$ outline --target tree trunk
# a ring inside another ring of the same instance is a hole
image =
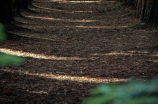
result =
[[[137,17],[139,17],[142,23],[143,22],[148,23],[150,20],[150,18],[152,14],[151,13],[154,1],[153,3],[153,0],[138,0],[137,5]]]
[[[157,25],[158,21],[158,0],[154,0],[153,5],[151,10],[151,14],[150,17],[149,22],[154,22],[155,24],[155,21]]]
[[[158,0],[118,0],[120,1],[124,1],[126,4],[135,6],[137,9],[136,15],[138,19],[139,18],[141,22],[148,23],[158,23]]]

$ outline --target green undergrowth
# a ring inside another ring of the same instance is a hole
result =
[[[84,99],[82,104],[158,104],[158,78],[155,78],[149,81],[146,81],[133,79],[121,84],[107,84],[101,85],[97,87],[91,89],[90,94],[91,96],[87,98]]]
[[[0,66],[11,66],[9,65],[15,66],[20,65],[20,63],[24,61],[24,58],[22,57],[15,56],[6,54],[4,53],[0,53]],[[6,39],[6,35],[4,31],[4,27],[0,22],[0,42],[4,41]],[[0,43],[0,44],[4,44],[2,43]]]

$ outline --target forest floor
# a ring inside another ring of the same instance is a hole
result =
[[[0,104],[81,104],[82,100],[89,95],[89,91],[92,87],[102,83],[108,83],[112,82],[116,83],[123,82],[132,77],[144,79],[149,79],[158,75],[158,37],[157,30],[151,25],[143,24],[139,22],[135,15],[135,10],[131,7],[124,6],[117,1],[109,0],[104,0],[98,1],[94,0],[90,1],[68,0],[53,1],[49,0],[34,0],[28,11],[23,11],[21,17],[16,17],[12,27],[8,28],[7,31],[8,39],[0,44],[0,52],[2,52],[14,55],[24,56],[26,59],[20,66],[16,67],[12,66],[6,67],[0,67]]]

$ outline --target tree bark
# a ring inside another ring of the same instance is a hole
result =
[[[150,17],[149,22],[154,22],[158,23],[158,0],[154,0],[153,3],[151,11],[151,13]]]
[[[148,23],[150,20],[151,13],[153,5],[153,0],[138,0],[137,9],[137,13],[139,14],[137,14],[139,17],[142,23],[143,22]]]

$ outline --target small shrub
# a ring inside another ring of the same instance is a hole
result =
[[[158,104],[158,78],[156,78],[149,81],[135,80],[133,79],[122,84],[108,84],[97,86],[99,87],[92,88],[91,92],[90,90],[91,97],[87,98],[84,99],[82,104]]]

